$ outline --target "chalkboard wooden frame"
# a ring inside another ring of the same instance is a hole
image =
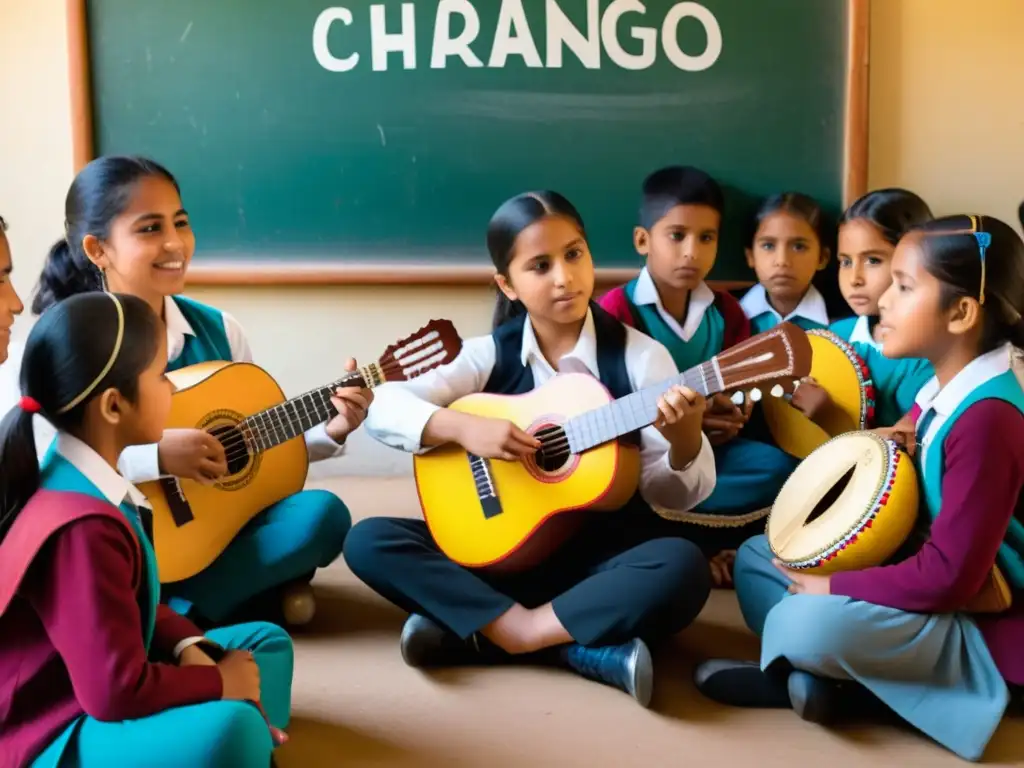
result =
[[[189,282],[194,285],[242,286],[253,285],[482,285],[492,282],[494,270],[486,266],[410,265],[399,270],[349,263],[330,264],[312,263],[306,265],[233,262],[229,264],[196,264],[189,269]],[[867,191],[869,106],[868,101],[869,76],[870,0],[848,0],[848,35],[844,121],[843,204],[848,204]],[[94,146],[87,4],[88,0],[66,0],[73,163],[76,173],[93,158]],[[602,268],[597,270],[597,284],[605,286],[623,283],[635,276],[636,269]],[[716,281],[715,287],[731,291],[751,284],[744,281]]]

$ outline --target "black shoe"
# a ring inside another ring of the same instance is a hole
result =
[[[698,666],[694,676],[695,685],[703,695],[717,702],[731,706],[754,708],[790,708],[804,720],[824,725],[833,722],[836,718],[842,686],[842,682],[829,680],[799,670],[764,672],[756,662],[719,659],[706,662]]]
[[[842,693],[843,684],[839,681],[831,681],[800,670],[794,670],[788,676],[787,687],[791,705],[795,713],[804,720],[821,725],[829,725],[837,719]]]
[[[649,706],[653,691],[653,665],[649,650],[643,640],[635,639],[623,645],[590,648],[575,644],[560,649],[559,654],[562,664],[585,678],[615,687],[629,694],[645,708]]]
[[[763,673],[758,663],[723,659],[715,659],[700,664],[695,670],[694,681],[698,690],[709,699],[730,706],[756,708],[788,708],[792,706],[787,688],[785,675],[777,676]]]
[[[430,619],[418,614],[411,614],[405,624],[399,641],[403,659],[407,665],[417,668],[423,668],[497,663],[508,659],[509,655],[495,646],[477,633],[465,640],[435,623]]]

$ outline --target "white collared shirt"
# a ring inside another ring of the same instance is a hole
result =
[[[871,331],[868,316],[859,316],[855,323],[849,339],[849,343],[861,343],[869,346],[879,352],[882,350],[882,344],[875,340]]]
[[[427,422],[436,411],[467,395],[482,392],[496,363],[496,347],[493,337],[489,335],[467,340],[456,360],[407,382],[385,384],[375,389],[375,402],[365,423],[370,434],[386,445],[410,452],[421,453],[427,450],[420,442]],[[667,517],[693,509],[709,497],[715,487],[716,477],[714,456],[707,437],[703,436],[701,449],[689,466],[679,471],[672,469],[669,459],[669,444],[655,427],[641,429],[641,466],[640,491],[644,499]],[[531,322],[525,323],[520,360],[532,370],[535,386],[540,386],[559,373],[584,373],[597,377],[597,351],[593,317],[589,311],[575,349],[560,359],[557,373],[540,351]],[[668,351],[658,342],[628,327],[625,360],[630,383],[635,391],[677,376],[677,369]]]
[[[795,309],[784,318],[769,303],[767,293],[763,285],[759,283],[753,287],[745,294],[740,303],[747,317],[752,320],[766,313],[770,313],[775,319],[778,324],[796,318],[802,318],[819,324],[823,326],[828,326],[829,322],[825,300],[815,286],[811,285]]]
[[[134,482],[142,483],[160,478],[157,444],[128,447],[122,454],[119,466],[123,474]],[[169,363],[175,361],[183,352],[187,336],[195,336],[195,332],[172,297],[165,297],[164,308]],[[325,424],[320,424],[304,433],[310,460],[317,461],[338,456],[344,452],[346,446],[337,444],[327,433]],[[252,352],[242,327],[234,317],[226,312],[220,312],[231,352],[233,362],[253,362]]]
[[[945,387],[940,389],[937,376],[930,379],[919,392],[915,401],[920,409],[918,426],[932,409],[935,414],[926,432],[920,439],[923,446],[922,457],[922,465],[926,466],[927,456],[932,440],[942,426],[972,392],[992,379],[1007,372],[1013,366],[1018,378],[1024,387],[1024,371],[1015,365],[1015,356],[1020,354],[1011,344],[1007,343],[996,349],[976,358],[961,370]]]
[[[698,330],[708,308],[713,305],[715,298],[713,291],[703,281],[690,294],[685,321],[683,325],[665,309],[653,279],[648,270],[645,266],[638,277],[632,301],[637,305],[654,305],[660,316],[674,333],[685,342],[689,342]]]
[[[150,504],[143,493],[128,480],[119,473],[89,445],[68,433],[57,432],[55,451],[71,464],[102,493],[105,499],[115,506],[119,506],[127,500],[137,507],[150,508]]]

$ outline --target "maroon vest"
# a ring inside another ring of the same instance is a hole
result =
[[[99,516],[115,521],[125,529],[138,544],[134,531],[119,510],[108,502],[86,494],[41,489],[35,493],[21,512],[0,544],[0,615],[4,614],[15,596],[25,576],[41,549],[53,535],[66,526],[83,518]]]

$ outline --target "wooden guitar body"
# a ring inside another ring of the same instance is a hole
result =
[[[611,441],[580,454],[570,455],[562,466],[544,466],[540,454],[523,461],[487,460],[472,456],[458,445],[441,446],[414,458],[415,476],[425,520],[438,546],[454,561],[467,567],[499,571],[515,571],[532,567],[552,553],[577,530],[586,511],[612,511],[623,507],[637,489],[640,465],[638,448]],[[565,423],[569,418],[608,404],[613,398],[599,381],[585,374],[563,374],[527,394],[512,396],[473,394],[455,401],[449,408],[474,415],[510,420],[529,434]]]
[[[624,445],[621,439],[658,421],[658,399],[673,386],[682,385],[706,397],[720,392],[749,393],[756,402],[762,397],[758,385],[773,385],[771,395],[780,396],[784,383],[800,379],[810,372],[812,352],[805,331],[790,323],[783,323],[677,375],[614,400],[597,379],[583,374],[560,374],[526,395],[510,396],[475,394],[456,400],[449,408],[487,418],[508,420],[537,438],[541,446],[527,459],[512,461],[483,459],[456,445],[442,446],[414,458],[416,481],[426,522],[439,549],[449,558],[465,567],[501,571],[515,571],[533,567],[555,551],[578,527],[585,512],[615,510],[625,505],[637,490],[640,472],[639,448]]]
[[[302,490],[308,472],[308,457],[304,438],[299,435],[264,453],[248,451],[242,438],[224,444],[229,466],[228,474],[211,485],[175,478],[146,483],[139,487],[153,505],[154,541],[161,581],[167,583],[188,578],[216,559],[245,525],[266,507]],[[193,428],[214,432],[236,426],[246,418],[285,402],[285,395],[271,376],[255,364],[218,361],[191,366],[167,375],[177,389],[166,429]],[[230,409],[213,405],[231,403]]]
[[[211,485],[169,477],[140,485],[154,507],[154,541],[162,583],[185,580],[211,565],[244,526],[267,507],[302,490],[309,466],[304,433],[338,415],[331,399],[338,389],[349,387],[373,388],[387,381],[406,381],[454,360],[463,344],[453,324],[447,320],[431,320],[425,327],[387,347],[379,359],[346,373],[342,378],[287,400],[274,378],[254,364],[216,361],[193,365],[168,374],[176,389],[166,429],[199,429],[213,435],[223,448],[229,471]]]

